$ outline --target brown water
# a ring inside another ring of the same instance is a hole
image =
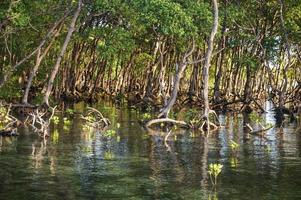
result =
[[[62,120],[58,125],[52,124],[51,129],[51,137],[45,142],[30,130],[25,128],[20,130],[21,134],[18,138],[0,138],[0,199],[146,199],[257,199],[301,199],[301,160],[300,156],[301,144],[301,137],[300,132],[296,132],[296,124],[285,123],[283,130],[276,128],[270,129],[264,138],[252,135],[249,140],[245,140],[246,136],[243,126],[243,117],[239,115],[220,116],[220,120],[224,126],[216,133],[211,135],[207,138],[184,130],[177,136],[172,135],[165,145],[163,137],[148,134],[136,120],[142,115],[136,111],[124,108],[118,109],[108,103],[103,103],[96,105],[112,122],[111,129],[115,129],[118,134],[108,139],[95,131],[83,130],[82,121],[76,115],[69,125]],[[219,163],[223,165],[222,173],[218,178],[218,186],[213,189],[208,176],[208,167],[209,163]],[[229,146],[230,139],[240,144],[239,151],[235,152]],[[275,123],[271,112],[263,116],[268,123]],[[83,104],[79,104],[74,106],[76,110],[83,110]]]

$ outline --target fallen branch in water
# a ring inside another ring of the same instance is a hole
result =
[[[263,126],[260,122],[259,124],[261,127],[262,128],[258,130],[254,130],[252,126],[251,125],[247,123],[246,126],[249,130],[251,132],[248,132],[248,134],[260,136],[262,137],[266,131],[267,131],[274,127],[275,126],[264,127],[266,126]]]
[[[158,118],[160,119],[155,119],[151,120],[146,123],[146,127],[149,127],[154,124],[163,123],[168,123],[177,124],[181,125],[181,126],[186,128],[190,128],[190,127],[186,122],[182,121],[175,120],[168,118]]]
[[[35,109],[33,112],[29,113],[29,117],[30,115],[32,119],[30,120],[26,119],[26,123],[30,123],[28,124],[33,128],[34,132],[35,132],[41,135],[44,139],[49,136],[48,132],[48,128],[50,124],[50,122],[53,116],[54,116],[55,110],[57,106],[54,107],[50,109],[52,109],[50,117],[46,119],[43,118],[46,114],[49,111],[42,111],[38,109],[40,108]]]

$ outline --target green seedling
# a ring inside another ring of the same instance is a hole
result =
[[[212,185],[216,186],[217,184],[217,178],[221,172],[223,167],[223,165],[219,164],[215,164],[211,163],[209,166],[209,171],[208,171]]]

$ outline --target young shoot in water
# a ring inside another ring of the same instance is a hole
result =
[[[211,163],[209,166],[209,171],[208,171],[212,185],[216,186],[217,184],[217,178],[220,173],[221,173],[223,166],[224,165],[213,163],[215,164]]]

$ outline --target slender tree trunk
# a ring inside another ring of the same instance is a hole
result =
[[[213,47],[214,38],[217,32],[218,28],[218,4],[217,0],[212,0],[214,11],[214,20],[212,29],[208,43],[208,46],[205,58],[205,63],[203,69],[203,89],[204,109],[204,119],[208,120],[207,121],[207,126],[209,126],[209,110],[210,112],[209,105],[209,71]],[[208,132],[209,132],[209,128],[207,127]]]
[[[221,97],[220,89],[220,85],[222,77],[223,71],[224,52],[225,51],[221,51],[219,55],[217,61],[216,70],[217,72],[215,77],[214,90],[214,98],[213,98],[215,103],[219,103],[220,101],[220,95]],[[221,49],[225,48],[226,42],[226,38],[225,34],[226,30],[226,17],[225,15],[222,30],[222,37],[221,41],[219,45],[220,46],[219,49]]]
[[[285,93],[287,89],[288,83],[287,71],[291,64],[290,44],[289,44],[287,32],[285,26],[284,18],[283,13],[283,9],[284,5],[283,0],[279,0],[280,8],[280,20],[284,35],[285,49],[287,53],[287,62],[284,62],[284,65],[282,70],[283,76],[283,84],[281,84],[282,87],[280,88],[279,93],[279,97],[278,108],[276,111],[276,121],[278,124],[282,123],[284,119],[284,115],[283,111],[285,106]],[[285,54],[284,52],[284,60],[286,59]],[[281,65],[280,67],[279,65],[279,74],[281,69],[280,70]]]
[[[287,57],[288,61],[287,62],[283,68],[282,73],[283,71],[283,85],[280,91],[279,96],[279,108],[283,108],[285,103],[284,95],[287,89],[288,82],[287,71],[287,70],[291,63],[290,45],[288,39],[287,33],[286,31],[284,19],[283,14],[283,1],[281,0],[279,0],[280,6],[280,19],[282,27],[284,34],[285,48],[287,52]]]
[[[176,71],[174,83],[172,93],[167,103],[162,110],[158,116],[158,118],[164,118],[168,117],[168,115],[171,109],[175,103],[179,89],[180,83],[183,73],[185,70],[187,66],[187,60],[189,56],[193,53],[194,49],[194,43],[193,41],[193,45],[190,51],[185,53],[185,54],[179,66],[177,64],[176,67]]]
[[[55,34],[51,41],[44,51],[42,55],[41,54],[41,49],[38,50],[37,55],[36,62],[34,67],[31,71],[29,77],[27,81],[27,83],[24,94],[22,101],[23,104],[27,104],[28,102],[28,97],[31,85],[32,85],[33,78],[34,78],[44,57],[46,56],[50,49],[53,44],[53,43],[55,39],[58,35],[63,25],[63,20],[60,26],[56,32],[53,34]]]
[[[49,105],[49,97],[53,87],[54,80],[59,69],[61,61],[67,48],[68,44],[75,29],[75,27],[76,21],[80,13],[82,6],[82,0],[79,0],[78,3],[78,7],[72,19],[68,32],[63,45],[60,53],[58,57],[52,72],[49,79],[46,91],[44,97],[44,103],[47,105]]]

